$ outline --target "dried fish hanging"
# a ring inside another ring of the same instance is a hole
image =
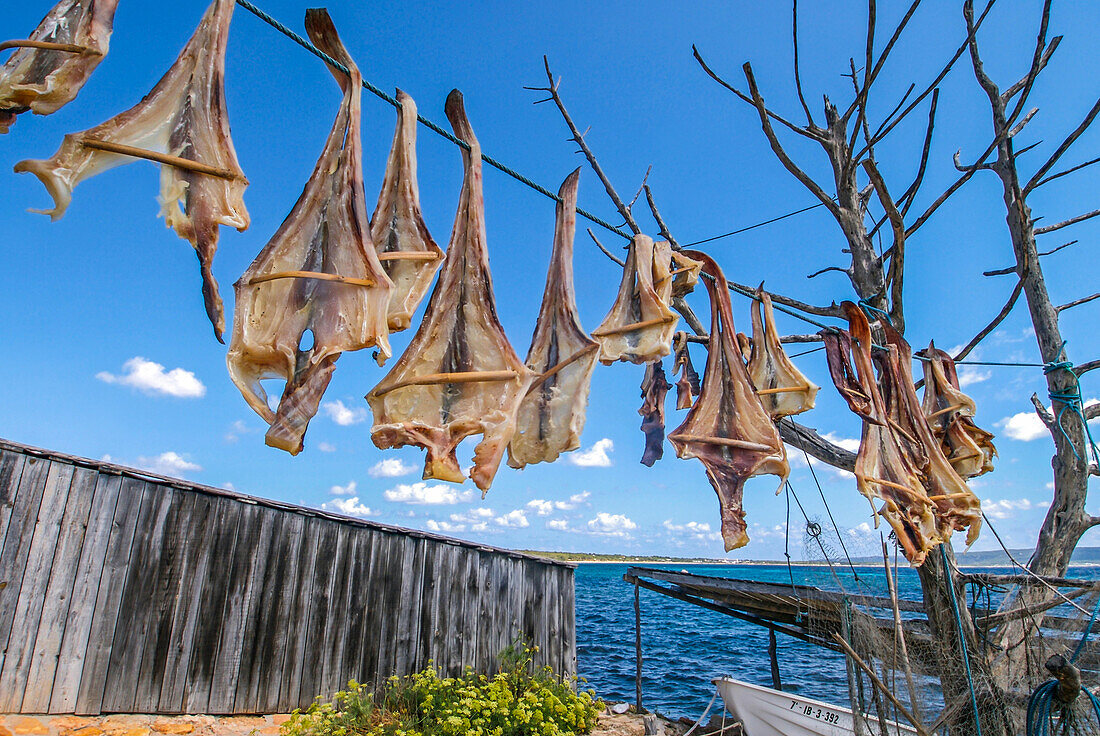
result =
[[[19,114],[29,111],[39,115],[49,115],[74,99],[95,69],[107,54],[118,0],[61,0],[45,17],[27,39],[0,43],[0,51],[11,48],[18,49],[0,69],[0,134],[7,133]]]
[[[679,457],[700,459],[720,500],[722,534],[726,551],[744,546],[748,541],[742,505],[744,483],[754,475],[773,474],[780,478],[780,489],[790,473],[783,444],[777,430],[756,394],[749,378],[741,350],[736,340],[727,280],[715,261],[702,252],[686,252],[686,256],[701,262],[703,274],[713,277],[705,280],[711,301],[710,347],[700,395],[683,422],[669,437]]]
[[[471,478],[484,493],[489,487],[515,430],[519,405],[536,376],[517,356],[497,319],[486,242],[480,146],[466,116],[461,93],[454,89],[448,97],[445,110],[457,137],[470,147],[462,152],[465,173],[455,222],[443,267],[428,303],[425,317],[408,347],[386,377],[366,396],[374,415],[371,439],[380,450],[414,444],[427,450],[423,477],[458,482],[465,480],[454,452],[461,439],[478,433],[484,436],[475,448]]]
[[[677,390],[677,397],[676,410],[682,410],[689,409],[700,391],[700,379],[693,366],[688,348],[687,334],[679,331],[674,337],[673,343],[674,347],[674,363],[673,372],[680,371],[680,376],[675,385]]]
[[[783,349],[775,324],[770,295],[761,288],[752,303],[752,333],[751,351],[747,366],[749,375],[765,409],[773,419],[799,414],[813,408],[819,387],[814,384],[794,366]]]
[[[87,178],[140,157],[162,163],[159,200],[166,224],[191,243],[199,258],[205,307],[219,342],[224,331],[223,306],[211,268],[217,245],[219,225],[233,226],[241,232],[249,226],[249,218],[242,199],[247,182],[238,163],[231,139],[223,84],[225,52],[234,0],[214,0],[176,61],[148,95],[134,107],[87,131],[66,135],[60,150],[49,160],[24,160],[15,165],[15,172],[32,172],[45,184],[55,203],[54,210],[39,211],[57,221],[71,202],[73,187]]]
[[[974,400],[961,391],[954,361],[949,354],[936,348],[932,343],[920,354],[927,359],[923,362],[925,385],[922,408],[935,436],[940,442],[945,455],[958,474],[964,478],[976,477],[993,470],[993,458],[998,454],[992,440],[993,434],[977,426],[974,421],[976,406]]]
[[[674,253],[666,241],[655,243],[650,237],[639,234],[634,237],[629,249],[616,301],[602,323],[591,335],[600,343],[599,360],[607,365],[620,360],[640,364],[652,362],[669,354],[678,317],[669,306],[677,275],[680,289],[690,290],[698,276],[699,264],[680,253]],[[677,269],[673,270],[674,256]]]
[[[430,235],[421,213],[417,178],[416,143],[417,108],[413,99],[398,89],[395,97],[400,104],[397,126],[377,206],[371,220],[371,236],[384,269],[394,285],[388,308],[388,326],[391,332],[408,329],[413,314],[430,287],[432,280],[442,261],[443,253]]]
[[[539,375],[526,394],[518,412],[515,432],[508,446],[508,464],[516,469],[538,462],[553,462],[561,453],[579,448],[598,344],[588,336],[581,325],[576,305],[573,271],[573,249],[576,224],[576,204],[580,168],[568,175],[559,191],[553,248],[542,304],[525,364]]]
[[[310,37],[325,53],[347,67],[348,73],[329,68],[344,92],[341,105],[323,151],[306,186],[285,221],[235,285],[237,305],[227,363],[231,377],[252,408],[271,425],[266,437],[267,444],[297,455],[302,449],[305,430],[316,412],[340,354],[377,345],[381,354],[389,356],[386,314],[392,288],[370,240],[363,189],[360,131],[361,76],[325,10],[308,10],[305,23]],[[270,410],[261,378],[280,377],[286,382],[277,410]]]
[[[642,418],[641,429],[645,436],[645,447],[640,462],[648,467],[652,467],[656,461],[662,458],[665,435],[665,398],[671,386],[668,382],[661,360],[647,364],[641,387],[642,405],[637,412]]]

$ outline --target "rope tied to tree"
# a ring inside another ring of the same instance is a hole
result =
[[[868,299],[860,299],[857,304],[867,315],[870,319],[882,319],[892,326],[893,326],[892,318],[888,312],[872,305]]]
[[[1073,383],[1072,388],[1061,391],[1050,391],[1048,395],[1052,403],[1059,402],[1061,406],[1056,413],[1055,422],[1059,430],[1070,446],[1075,456],[1079,460],[1083,459],[1075,444],[1063,425],[1063,417],[1067,410],[1075,414],[1080,418],[1094,461],[1100,466],[1100,453],[1092,436],[1084,410],[1084,404],[1080,387],[1080,382],[1072,362],[1068,360],[1046,362],[1043,367],[1044,375],[1048,375],[1056,371],[1065,370],[1072,379]],[[1063,341],[1057,355],[1064,358],[1066,341]]]
[[[943,542],[940,546],[943,561],[945,581],[959,638],[959,642],[972,706],[976,732],[976,736],[982,736],[981,726],[977,698],[975,693],[965,635],[963,631],[961,618],[954,587],[949,561]]]
[[[1044,665],[1055,677],[1036,688],[1028,701],[1026,720],[1026,736],[1048,736],[1056,709],[1062,724],[1061,732],[1066,733],[1077,726],[1074,722],[1073,703],[1081,691],[1089,697],[1098,724],[1100,724],[1100,701],[1094,693],[1080,683],[1080,670],[1073,664],[1083,652],[1100,609],[1100,598],[1098,598],[1082,636],[1068,662],[1060,655],[1052,656]]]

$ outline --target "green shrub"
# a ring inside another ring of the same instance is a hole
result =
[[[443,678],[431,664],[425,670],[404,678],[392,678],[387,682],[377,704],[365,687],[353,681],[330,700],[318,699],[305,710],[296,710],[281,729],[281,736],[516,736],[569,736],[589,733],[595,725],[598,709],[592,691],[575,693],[570,683],[559,680],[548,667],[536,671],[531,660],[535,651],[522,644],[514,644],[501,653],[501,670],[491,676],[476,674],[469,669],[460,677]]]

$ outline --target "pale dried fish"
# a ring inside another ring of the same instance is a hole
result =
[[[770,295],[759,288],[751,310],[753,332],[748,363],[748,371],[763,405],[773,419],[799,414],[813,408],[819,387],[814,384],[794,366],[783,349],[775,323]]]

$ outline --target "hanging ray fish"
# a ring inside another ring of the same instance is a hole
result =
[[[134,160],[133,156],[118,152],[129,148],[164,154],[195,162],[208,172],[162,164],[159,199],[166,224],[192,244],[199,258],[205,308],[220,342],[224,328],[223,306],[211,268],[217,245],[219,224],[244,231],[250,222],[242,199],[247,183],[238,163],[231,139],[223,84],[225,52],[234,0],[214,0],[176,61],[148,95],[134,107],[87,131],[66,135],[60,150],[50,159],[21,161],[14,167],[17,172],[33,172],[45,185],[56,203],[53,210],[39,211],[55,220],[61,217],[71,202],[73,188],[84,179]]]
[[[360,131],[361,74],[340,40],[328,14],[322,9],[306,11],[306,28],[313,43],[348,68],[349,74],[330,68],[344,94],[333,128],[306,187],[282,225],[235,285],[236,305],[231,345],[226,359],[231,377],[252,408],[271,425],[266,437],[267,444],[297,455],[302,449],[305,430],[316,412],[340,354],[377,345],[381,354],[390,355],[385,316],[392,286],[378,260],[368,232],[362,173]],[[281,377],[287,382],[276,412],[270,409],[261,378]]]

